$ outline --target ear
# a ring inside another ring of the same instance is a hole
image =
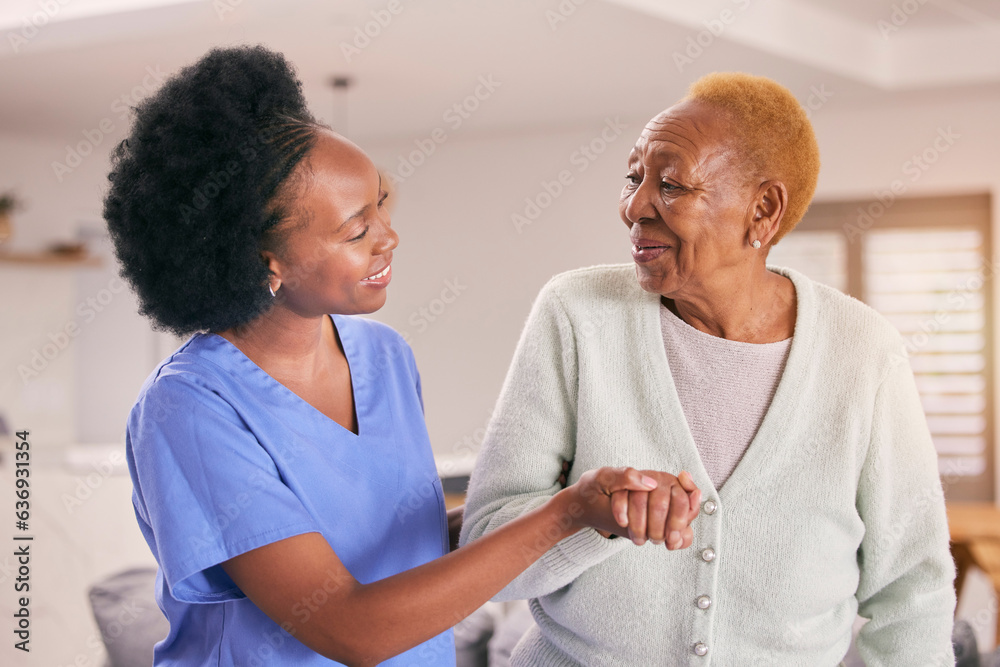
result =
[[[758,188],[757,193],[752,203],[750,221],[747,241],[748,245],[758,239],[763,247],[767,247],[779,229],[781,221],[786,210],[788,201],[787,188],[783,182],[775,180],[763,182]]]
[[[282,273],[282,265],[275,254],[269,250],[265,250],[261,252],[261,257],[271,274],[269,283],[276,291],[284,281]]]

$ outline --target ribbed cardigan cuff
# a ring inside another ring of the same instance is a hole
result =
[[[602,536],[594,529],[587,528],[561,541],[542,556],[542,561],[547,569],[556,577],[569,576],[574,578],[587,569],[602,562],[632,543],[626,539],[609,539]]]

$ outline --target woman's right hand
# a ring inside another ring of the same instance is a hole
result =
[[[640,471],[633,468],[606,468],[585,472],[576,483],[561,491],[558,495],[566,494],[568,515],[577,528],[593,527],[606,537],[613,534],[629,538],[639,546],[649,540],[658,543],[666,543],[669,550],[689,547],[693,540],[690,522],[697,516],[701,495],[688,474],[682,473],[680,479],[668,473],[657,471]]]

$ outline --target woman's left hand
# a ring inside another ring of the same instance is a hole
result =
[[[557,481],[562,488],[566,488],[570,472],[573,462],[572,460],[563,460],[561,466],[561,472]]]
[[[450,545],[450,551],[455,551],[459,546],[459,539],[463,523],[464,505],[453,508],[447,511],[447,515],[449,531]]]

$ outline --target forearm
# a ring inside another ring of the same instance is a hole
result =
[[[950,667],[954,662],[951,640],[955,602],[955,593],[950,581],[942,581],[942,585],[936,589],[929,588],[924,582],[899,581],[863,606],[863,615],[870,615],[871,619],[862,629],[857,639],[859,652],[869,667],[888,667],[901,664],[923,665],[927,667]]]
[[[609,540],[590,530],[583,530],[557,544],[515,578],[494,596],[493,600],[502,601],[526,599],[544,596],[571,583],[585,571],[627,547],[630,542],[626,539]],[[532,511],[546,500],[546,496],[540,497],[514,499],[498,508],[492,505],[466,517],[463,529],[463,549],[491,536],[519,517]],[[607,533],[626,533],[616,526],[603,526]]]
[[[354,638],[353,655],[361,656],[361,664],[391,656],[423,642],[455,624],[486,602],[519,573],[536,561],[552,553],[554,546],[578,538],[608,542],[590,530],[580,530],[585,526],[616,532],[626,531],[611,514],[612,499],[618,491],[638,492],[636,507],[644,511],[633,516],[630,509],[627,523],[643,524],[649,516],[655,523],[664,518],[669,526],[674,521],[688,525],[692,517],[686,503],[679,501],[675,485],[661,484],[654,478],[632,468],[604,469],[586,472],[576,484],[555,494],[542,505],[499,527],[479,540],[426,565],[372,584],[352,586],[334,612],[339,618],[328,619],[341,635]]]
[[[577,532],[565,494],[496,530],[486,537],[425,565],[367,585],[356,584],[339,605],[331,605],[324,617],[314,620],[336,632],[328,637],[329,648],[321,653],[338,660],[348,657],[349,664],[373,665],[422,643],[453,626],[491,598],[514,577],[562,539]]]

